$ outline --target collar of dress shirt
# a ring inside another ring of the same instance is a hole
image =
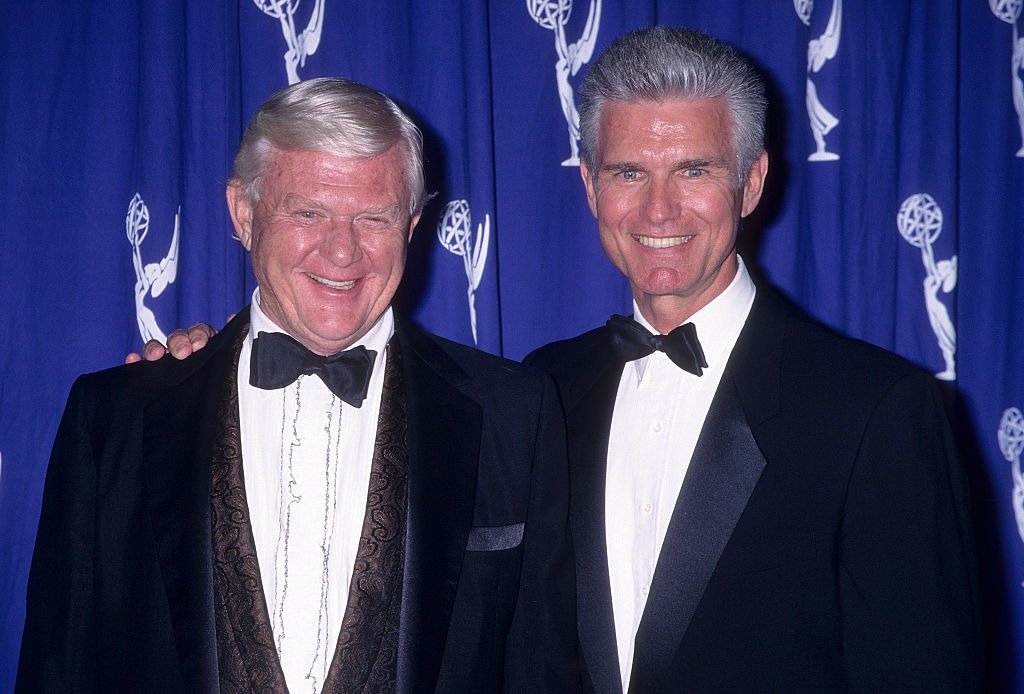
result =
[[[756,289],[741,257],[737,255],[738,269],[734,278],[723,292],[684,322],[693,322],[710,370],[721,371],[736,341],[752,305]],[[644,374],[652,358],[658,356],[658,352],[632,362],[637,372],[638,383],[642,382]],[[642,314],[634,300],[634,319],[655,335],[659,333]]]
[[[383,361],[382,357],[387,344],[394,332],[394,318],[392,309],[390,305],[384,313],[365,335],[350,346],[362,345],[367,349],[376,352],[377,356],[374,361],[373,369],[375,372]],[[246,348],[250,350],[253,339],[258,335],[260,331],[288,333],[268,317],[260,307],[260,299],[259,286],[253,293],[250,311],[250,330],[246,340]]]

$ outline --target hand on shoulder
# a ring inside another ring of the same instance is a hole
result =
[[[166,346],[158,340],[149,340],[145,345],[141,354],[133,352],[125,357],[124,363],[128,364],[143,361],[157,361],[169,353],[175,358],[180,360],[205,347],[211,337],[213,337],[218,331],[208,324],[199,322],[186,329],[177,329],[168,334]]]

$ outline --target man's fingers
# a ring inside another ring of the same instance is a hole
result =
[[[142,357],[147,361],[154,361],[160,359],[165,355],[166,351],[165,347],[158,340],[149,340],[145,345],[142,352]]]
[[[145,345],[141,354],[132,352],[125,357],[125,364],[134,363],[142,360],[155,361],[160,359],[168,353],[178,359],[183,359],[189,356],[194,352],[205,347],[210,339],[217,331],[207,324],[199,322],[186,329],[177,329],[168,334],[166,347],[160,342],[156,340],[149,340]]]
[[[216,332],[212,327],[204,323],[195,323],[186,330],[177,329],[168,336],[167,347],[171,354],[178,359],[184,359],[197,350],[205,347],[209,340]]]
[[[183,359],[189,356],[193,350],[189,332],[178,328],[168,335],[167,340],[167,351],[171,353],[176,359]]]
[[[155,361],[168,353],[163,344],[156,340],[150,340],[143,345],[141,358],[147,361]],[[133,361],[138,361],[138,359],[132,359],[133,356],[137,356],[134,351],[125,358],[125,363],[129,363],[129,358]]]
[[[201,322],[193,325],[187,330],[187,335],[193,350],[204,348],[208,341],[217,332],[209,325]]]

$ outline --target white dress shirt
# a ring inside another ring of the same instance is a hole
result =
[[[249,384],[252,342],[259,332],[285,332],[260,310],[258,288],[252,298],[250,331],[240,353],[238,375],[239,408],[245,487],[260,572],[275,642],[290,692],[320,692],[335,650],[364,519],[368,486],[382,393],[386,345],[395,328],[390,308],[358,343],[376,352],[367,398],[359,409],[344,403],[330,392],[318,375],[302,375],[290,387],[263,391]]]
[[[694,323],[708,366],[699,378],[673,364],[664,352],[657,351],[646,357],[626,363],[617,392],[609,438],[605,491],[605,524],[611,593],[618,655],[623,691],[628,691],[636,637],[663,542],[688,465],[727,362],[754,300],[755,288],[741,259],[737,274],[725,291],[688,319]],[[634,304],[634,318],[652,333],[657,333]]]

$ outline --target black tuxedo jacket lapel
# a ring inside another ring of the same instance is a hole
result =
[[[766,463],[755,442],[741,407],[731,377],[726,372],[718,388],[681,489],[660,553],[651,590],[638,631],[630,687],[633,692],[654,691],[677,650],[720,557],[745,507]]]
[[[583,666],[585,691],[621,692],[621,687],[608,568],[605,522],[605,491],[607,452],[615,400],[624,363],[614,352],[607,330],[600,328],[572,340],[547,346],[528,356],[524,363],[544,369],[555,378],[565,413],[570,466],[570,520],[576,573],[578,638]]]
[[[175,607],[170,612],[185,689],[192,691],[215,691],[219,687],[213,590],[210,514],[210,467],[218,404],[223,381],[231,374],[233,340],[248,324],[248,310],[244,310],[215,338],[213,343],[183,364],[164,395],[148,404],[143,415],[142,458],[144,462],[145,490],[168,603]]]
[[[479,455],[482,414],[478,405],[458,390],[469,379],[459,366],[411,325],[398,318],[395,330],[403,356],[407,401],[408,433],[408,511],[406,548],[398,660],[398,690],[402,692],[432,690],[439,671],[462,562],[473,517]]]
[[[755,439],[755,433],[778,409],[784,313],[779,300],[771,291],[759,288],[755,303],[734,348],[710,408],[681,489],[659,557],[655,577],[637,635],[630,691],[671,690],[670,683],[661,680],[684,641],[687,629],[725,547],[742,514],[767,463]]]
[[[616,395],[624,363],[614,357],[609,344],[594,360],[593,380],[580,390],[574,405],[568,402],[567,427],[570,459],[573,463],[570,473],[572,532],[577,574],[577,616],[581,655],[596,691],[621,691],[621,677],[618,662],[608,567],[605,522],[605,488],[607,453],[611,423]]]

